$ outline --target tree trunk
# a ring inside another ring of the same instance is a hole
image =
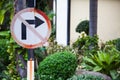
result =
[[[91,36],[95,36],[93,35],[97,34],[97,8],[98,0],[90,0],[90,17],[89,30],[89,35]]]
[[[14,0],[14,8],[15,14],[26,7],[26,0]]]
[[[19,49],[18,47],[15,52],[16,56],[16,61],[17,65],[16,63],[17,67],[17,69],[19,76],[20,74],[21,79],[24,78],[28,77],[27,76],[27,61],[24,60],[23,55],[25,52],[24,50],[22,53],[18,54],[20,53],[18,53]],[[23,66],[24,67],[19,66],[21,63]],[[20,49],[21,51],[21,48]]]
[[[20,75],[21,79],[26,77],[27,75],[27,64],[25,60],[24,60],[22,55],[20,54],[18,54],[17,50],[18,50],[17,48],[15,52],[16,54],[16,61],[17,65],[16,63],[18,74]],[[15,14],[21,10],[25,8],[26,4],[26,0],[14,0],[14,14]],[[23,69],[20,65],[19,67],[19,65],[18,61],[19,63],[19,59],[20,60],[24,67]]]

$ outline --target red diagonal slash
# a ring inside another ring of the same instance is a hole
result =
[[[31,26],[29,26],[31,25],[20,16],[18,16],[18,20],[19,19],[24,23],[22,24],[26,25],[26,27],[34,33],[38,38],[44,42],[45,40],[35,29]]]

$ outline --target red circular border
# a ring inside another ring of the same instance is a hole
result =
[[[25,48],[31,49],[36,48],[41,46],[47,41],[50,36],[51,30],[51,23],[49,19],[44,12],[41,11],[37,9],[33,8],[27,8],[25,9],[24,9],[17,13],[14,17],[12,21],[10,29],[11,31],[11,33],[15,41],[21,46]],[[31,45],[23,43],[19,40],[17,38],[15,34],[14,33],[14,29],[15,25],[14,27],[15,22],[18,17],[19,16],[23,13],[25,12],[32,12],[40,14],[42,16],[43,16],[46,21],[48,26],[48,30],[47,35],[45,38],[45,41],[43,41],[39,43],[35,44],[31,44]]]

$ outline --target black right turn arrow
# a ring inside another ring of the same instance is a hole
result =
[[[26,20],[26,22],[28,22],[30,24],[35,24],[35,28],[36,28],[43,24],[44,22],[44,21],[35,16],[35,20]],[[27,30],[26,25],[22,23],[21,32],[22,33],[21,38],[22,40],[26,40],[27,38]]]

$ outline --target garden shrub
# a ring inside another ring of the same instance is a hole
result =
[[[40,64],[38,70],[38,74],[40,75],[40,79],[43,80],[67,80],[65,79],[72,77],[75,72],[77,65],[77,59],[75,55],[69,52],[65,51],[63,52],[59,52],[52,54],[44,59]]]
[[[85,20],[81,22],[77,25],[76,32],[81,33],[83,31],[87,34],[89,34],[89,21],[87,20]]]
[[[54,40],[49,39],[49,46],[46,47],[47,53],[48,55],[51,54],[58,52],[69,51],[73,53],[75,53],[75,52],[71,46],[66,46],[60,45]]]
[[[6,70],[9,63],[10,62],[8,58],[9,56],[9,55],[6,50],[7,48],[6,42],[7,40],[0,37],[1,38],[0,41],[0,72],[1,70],[0,75],[0,80],[3,80],[1,79],[6,77],[6,76],[4,72],[4,70]]]
[[[92,53],[92,54],[96,53],[99,49],[98,42],[98,36],[96,35],[92,36],[94,37],[89,36],[85,36],[85,33],[82,32],[78,38],[73,44],[73,48],[78,50],[78,52],[76,52],[85,56],[89,54],[87,53]],[[91,49],[90,46],[90,45],[92,45]]]
[[[116,72],[120,65],[120,53],[119,55],[120,52],[115,51],[117,52],[114,51],[116,50],[110,50],[111,53],[100,51],[97,52],[99,53],[92,55],[91,53],[91,56],[87,56],[83,57],[83,61],[82,65],[84,68],[84,69],[88,70],[99,71],[100,72],[108,75],[111,76],[110,73],[112,70],[116,70]]]
[[[95,76],[87,74],[82,74],[80,75],[75,75],[71,78],[66,80],[106,80],[100,76]]]
[[[9,63],[10,63],[9,58],[8,60],[9,55],[6,50],[7,50],[8,45],[6,45],[6,44],[8,40],[7,41],[6,36],[3,35],[8,35],[4,33],[6,32],[2,31],[0,33],[0,80],[3,80],[1,79],[6,77],[6,73],[5,75],[4,70],[6,70]]]
[[[116,41],[116,49],[120,51],[120,39],[119,37]]]
[[[47,56],[46,47],[42,46],[44,47],[41,47],[34,49],[34,54],[38,62],[36,63],[39,63],[41,61]]]
[[[116,47],[117,39],[113,39],[115,40],[110,40],[105,42],[105,43],[102,42],[100,49],[103,51],[108,52],[112,49],[115,48],[116,50]]]

